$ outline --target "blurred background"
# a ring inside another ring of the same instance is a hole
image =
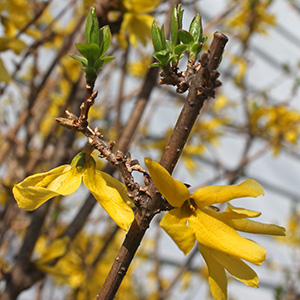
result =
[[[19,300],[32,299],[94,299],[103,283],[125,234],[116,227],[100,206],[95,203],[85,187],[68,197],[52,200],[34,213],[18,209],[11,192],[12,185],[32,174],[70,163],[75,154],[82,150],[87,140],[82,135],[62,128],[55,121],[55,117],[65,117],[65,109],[79,115],[79,107],[85,96],[85,81],[79,64],[67,55],[77,54],[74,44],[83,42],[85,19],[90,5],[95,5],[100,25],[109,25],[114,36],[107,54],[117,57],[99,74],[95,88],[99,93],[89,116],[91,126],[97,126],[107,142],[113,139],[142,164],[145,156],[158,160],[167,142],[188,93],[177,94],[174,87],[158,85],[159,76],[157,68],[150,68],[153,50],[150,37],[150,28],[154,18],[168,33],[170,12],[177,1],[140,0],[84,1],[75,0],[49,1],[1,0],[0,5],[0,179],[0,295],[5,289],[7,281],[28,236],[33,237],[30,258],[34,267],[44,273],[19,292]],[[300,1],[284,0],[188,0],[181,2],[184,10],[183,28],[187,30],[192,19],[197,13],[201,14],[204,34],[208,38],[205,49],[209,47],[214,32],[220,30],[229,38],[219,70],[222,83],[214,99],[206,101],[174,173],[176,179],[191,185],[191,192],[202,185],[233,184],[252,177],[264,187],[265,197],[234,200],[233,205],[263,212],[258,221],[286,226],[287,238],[245,235],[267,248],[267,259],[263,266],[253,266],[260,279],[260,289],[250,288],[233,279],[229,279],[229,299],[295,300],[300,298],[300,226],[300,150],[299,146],[300,126],[299,88],[300,84]],[[186,258],[158,224],[162,215],[158,215],[154,220],[115,299],[210,299],[206,267],[198,251],[192,251]],[[70,237],[69,251],[54,264],[45,264],[45,257],[49,256],[49,245],[60,236]],[[124,137],[124,128],[138,113],[138,119],[129,137]],[[98,168],[104,169],[106,161],[96,158]],[[187,62],[183,58],[178,68],[185,70]],[[135,178],[142,184],[142,175]]]

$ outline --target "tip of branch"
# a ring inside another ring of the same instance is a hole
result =
[[[211,71],[217,69],[221,60],[222,56],[225,46],[228,41],[228,37],[226,35],[219,31],[217,31],[214,33],[214,37],[209,50],[209,62],[208,64]]]
[[[220,31],[216,31],[214,34],[214,38],[217,38],[219,40],[224,40],[222,41],[226,44],[228,41],[229,40],[227,36],[221,32]]]

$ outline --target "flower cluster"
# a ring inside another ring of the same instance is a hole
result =
[[[20,208],[31,211],[37,208],[48,200],[56,196],[65,196],[74,193],[79,187],[83,181],[85,185],[114,221],[123,229],[127,231],[129,226],[133,221],[134,215],[130,205],[131,201],[127,195],[127,191],[124,185],[120,182],[106,173],[96,169],[96,165],[94,160],[88,153],[82,152],[75,156],[71,165],[63,165],[47,172],[33,175],[28,177],[23,181],[17,184],[13,188],[13,194]]]
[[[242,1],[240,8],[231,16],[231,18],[227,19],[226,24],[229,28],[233,29],[235,33],[240,35],[241,39],[245,41],[248,39],[252,32],[263,34],[267,33],[266,29],[267,25],[272,26],[276,25],[276,19],[274,14],[270,13],[268,9],[272,1],[265,0],[253,2],[252,0]]]
[[[300,136],[300,115],[298,111],[291,109],[289,109],[283,105],[273,106],[261,106],[253,105],[250,116],[250,121],[252,133],[255,135],[260,136],[272,142],[272,144],[274,151],[274,155],[278,154],[283,144],[286,144],[290,146],[294,146],[298,145],[298,141]]]
[[[265,260],[266,250],[255,242],[239,235],[237,231],[260,234],[277,235],[281,236],[285,235],[285,229],[276,225],[256,222],[248,219],[258,217],[261,213],[241,208],[234,207],[228,203],[225,212],[220,212],[211,205],[218,203],[224,203],[236,198],[245,197],[256,197],[264,194],[263,188],[254,180],[249,179],[237,185],[227,186],[215,186],[201,187],[191,194],[186,185],[176,180],[159,164],[145,157],[146,165],[153,181],[159,191],[174,208],[164,216],[159,224],[168,234],[185,254],[189,253],[197,241],[199,250],[208,266],[208,280],[213,297],[217,300],[227,299],[227,281],[225,269],[234,277],[249,286],[258,287],[258,278],[256,274],[243,260],[259,265]]]
[[[103,233],[86,231],[84,230],[80,231],[74,240],[70,241],[68,237],[59,238],[51,242],[49,240],[49,235],[41,235],[38,240],[35,247],[35,258],[33,262],[36,267],[47,274],[55,283],[63,288],[68,287],[68,294],[64,298],[76,300],[94,300],[100,286],[102,286],[109,271],[111,266],[111,262],[117,253],[124,234],[120,230],[109,245],[104,257],[99,258],[99,253],[103,254],[102,250],[105,245],[107,238],[107,234],[111,234],[109,228]],[[120,288],[118,299],[121,300],[129,299],[133,300],[138,299],[134,277],[134,267],[128,271]],[[52,261],[58,258],[60,258],[54,265]],[[64,227],[58,228],[58,234]]]

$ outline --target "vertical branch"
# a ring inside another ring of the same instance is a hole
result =
[[[202,107],[205,100],[209,97],[199,89],[199,87],[205,84],[203,76],[205,75],[201,70],[205,71],[202,66],[199,72],[195,74],[190,87],[187,99],[181,112],[172,134],[163,154],[160,162],[171,174],[181,154],[188,137]],[[208,58],[207,67],[209,72],[212,72],[216,70],[218,66],[228,39],[225,35],[218,31],[214,33],[214,37],[208,52]],[[201,65],[205,64],[204,60]]]
[[[206,87],[207,83],[207,77],[214,76],[215,69],[218,67],[224,48],[228,40],[227,37],[219,32],[216,32],[210,48],[208,59],[206,56],[207,65],[202,66],[199,72],[195,74],[192,80],[188,97],[172,135],[170,141],[163,154],[161,161],[164,167],[171,173],[178,159],[195,121],[204,102],[212,93],[215,87],[214,85]],[[110,300],[114,299],[116,293],[129,267],[145,233],[149,227],[153,216],[159,212],[161,208],[162,200],[153,183],[148,188],[149,198],[145,195],[144,203],[145,207],[138,211],[115,260],[103,286],[96,300]],[[203,57],[202,63],[205,64],[205,57]]]
[[[25,237],[21,248],[17,257],[14,267],[8,277],[5,290],[2,296],[1,300],[12,300],[17,299],[18,295],[24,290],[32,286],[37,280],[42,278],[44,276],[41,272],[34,269],[30,262],[35,243],[39,236],[42,228],[42,225],[48,212],[50,202],[48,202],[39,209],[33,213],[31,222],[29,226],[26,231]]]

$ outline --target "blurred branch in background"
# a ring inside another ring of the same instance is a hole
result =
[[[21,1],[6,0],[0,8],[1,29],[0,66],[0,173],[1,177],[0,194],[0,296],[8,286],[11,294],[2,299],[95,299],[107,275],[125,236],[97,205],[93,196],[82,187],[74,194],[67,197],[58,197],[42,206],[34,212],[26,212],[18,208],[11,192],[13,185],[29,175],[46,171],[69,162],[85,145],[86,139],[74,131],[62,128],[54,120],[58,117],[65,117],[65,109],[79,117],[82,100],[86,98],[85,80],[80,69],[80,63],[68,57],[69,53],[76,54],[75,43],[82,43],[84,38],[84,23],[90,4],[95,6],[100,27],[108,24],[112,33],[112,43],[107,53],[118,58],[106,66],[95,83],[98,97],[89,111],[89,126],[98,128],[106,141],[117,140],[115,149],[139,159],[148,156],[158,161],[166,146],[186,95],[177,94],[174,87],[158,85],[159,68],[148,68],[153,63],[150,36],[152,22],[155,17],[161,25],[164,21],[166,37],[170,35],[169,21],[175,1],[129,1],[125,0],[103,1]],[[248,202],[251,209],[258,210],[264,206],[265,220],[287,225],[287,239],[262,239],[268,250],[267,265],[259,273],[261,291],[267,291],[263,299],[295,299],[299,293],[298,262],[299,254],[299,146],[300,124],[299,87],[299,40],[296,29],[300,26],[299,7],[296,1],[232,0],[220,5],[215,1],[198,1],[182,1],[185,16],[184,23],[199,12],[202,18],[204,33],[210,46],[214,31],[220,30],[230,38],[219,69],[223,86],[216,91],[215,99],[206,101],[188,139],[174,176],[184,182],[195,186],[238,183],[247,177],[256,179],[266,190],[265,201]],[[194,249],[185,259],[169,241],[165,234],[157,234],[156,216],[115,299],[180,299],[185,296],[196,299],[208,292],[206,281],[207,270]],[[237,299],[254,298],[249,287],[245,291],[234,286],[229,291],[229,295]],[[93,154],[98,168],[118,178],[117,170]],[[53,242],[64,238],[68,240],[65,254],[51,246]],[[42,263],[55,252],[56,258]],[[283,21],[291,19],[295,25],[291,26]],[[142,185],[142,179],[136,174],[135,179]]]

